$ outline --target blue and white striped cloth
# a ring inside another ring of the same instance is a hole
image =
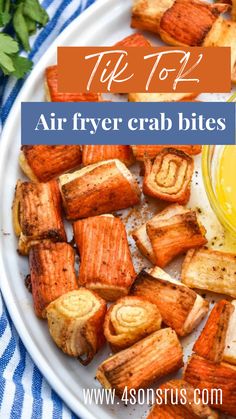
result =
[[[59,397],[50,387],[37,368],[31,359],[18,335],[5,306],[2,296],[0,295],[0,419],[77,419],[76,415],[71,412]],[[31,40],[32,48],[29,57],[35,64],[53,41],[64,28],[90,5],[96,0],[44,0],[42,3],[43,7],[47,9],[50,19],[46,27],[36,34]],[[24,80],[15,81],[14,79],[0,78],[0,130],[8,115],[12,105],[24,82]]]

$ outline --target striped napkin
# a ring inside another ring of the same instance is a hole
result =
[[[50,387],[37,368],[31,359],[18,335],[5,306],[2,296],[0,295],[0,419],[77,419],[76,415],[71,412],[58,396]],[[50,19],[46,27],[31,38],[31,43],[32,47],[29,57],[34,63],[36,63],[58,35],[64,29],[95,0],[44,0],[42,3],[43,7],[47,9]],[[23,84],[24,80],[17,81],[11,78],[0,78],[0,130],[6,119],[13,103]]]

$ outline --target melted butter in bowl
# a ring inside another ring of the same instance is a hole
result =
[[[202,170],[205,189],[211,206],[218,219],[225,230],[225,234],[228,238],[228,241],[236,242],[236,145],[220,145],[218,146],[204,146],[202,156]]]
[[[224,146],[219,159],[217,171],[216,176],[216,194],[218,198],[220,205],[226,216],[230,221],[236,228],[236,146],[232,145],[227,145],[229,146]]]

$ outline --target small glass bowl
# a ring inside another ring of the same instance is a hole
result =
[[[222,207],[217,197],[215,188],[216,184],[216,179],[219,161],[223,150],[225,146],[223,145],[204,145],[202,152],[202,171],[205,188],[210,204],[212,208],[218,219],[225,229],[229,232],[236,237],[236,222],[233,224]]]
[[[223,145],[204,145],[202,153],[202,171],[205,188],[210,204],[212,208],[218,219],[225,229],[229,232],[236,237],[236,224],[234,225],[228,218],[217,197],[215,189],[217,172],[219,160],[224,147]],[[226,101],[229,102],[236,102],[236,92]]]

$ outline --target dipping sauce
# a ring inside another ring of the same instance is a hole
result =
[[[216,183],[215,187],[216,191],[216,195],[218,199],[220,207],[221,207],[225,214],[225,216],[236,228],[236,145],[227,145],[229,146],[224,146],[218,161],[216,179]]]

